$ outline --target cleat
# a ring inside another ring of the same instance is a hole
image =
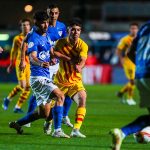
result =
[[[123,139],[123,134],[121,130],[117,128],[114,129],[113,128],[110,132],[111,137],[112,135],[112,150],[120,150],[121,149],[121,145],[124,138]]]
[[[126,102],[124,98],[124,94],[120,92],[117,92],[116,95],[120,100],[121,103],[125,104]]]
[[[22,134],[23,132],[23,130],[19,124],[15,122],[10,122],[9,125],[10,128],[14,128],[17,132],[17,134]]]
[[[52,124],[53,123],[47,122],[45,120],[43,129],[45,134],[50,135],[52,130]]]
[[[72,137],[87,138],[86,137],[86,136],[81,133],[80,132],[78,129],[73,129],[70,135]]]
[[[57,131],[54,131],[52,134],[53,137],[60,138],[69,138],[71,137],[66,134],[61,130]]]
[[[73,128],[73,123],[72,125],[68,116],[65,117],[63,117],[62,122],[64,124],[68,126],[69,127]]]
[[[127,99],[126,103],[129,105],[136,105],[136,102],[132,99]]]
[[[25,127],[30,128],[31,127],[31,123],[28,123],[24,125]]]
[[[20,108],[14,108],[13,112],[16,113],[24,113],[22,109]]]
[[[4,98],[3,105],[2,103],[2,108],[5,110],[7,110],[9,105],[10,101],[8,98]]]

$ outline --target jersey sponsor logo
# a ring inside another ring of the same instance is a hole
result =
[[[49,51],[45,52],[46,51],[41,51],[39,54],[39,58],[42,60],[44,60],[48,57],[50,56]]]
[[[28,45],[28,48],[32,48],[34,45],[33,41],[32,43],[31,41]]]

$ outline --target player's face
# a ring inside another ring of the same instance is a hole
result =
[[[70,26],[69,33],[69,38],[70,36],[73,40],[77,40],[80,36],[81,32],[81,27],[76,25],[75,25],[71,27]]]
[[[21,28],[22,32],[28,33],[29,32],[31,28],[30,23],[29,21],[24,21],[26,22],[21,23]]]
[[[54,8],[52,9],[47,9],[47,14],[49,15],[50,19],[50,21],[57,21],[57,20],[59,16],[59,9],[58,8]]]
[[[130,33],[132,36],[136,36],[138,31],[138,26],[134,25],[131,25],[130,28]]]
[[[49,19],[41,22],[37,22],[36,24],[40,32],[45,33],[46,33],[49,25]]]

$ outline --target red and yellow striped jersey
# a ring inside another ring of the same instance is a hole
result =
[[[126,35],[128,36],[123,37],[120,41],[117,47],[118,50],[124,53],[124,56],[127,56],[127,53],[131,46],[133,39],[134,38],[130,35]]]
[[[54,80],[55,83],[62,84],[68,86],[76,84],[80,82],[82,82],[82,77],[81,73],[77,73],[74,66],[71,62],[62,60],[60,60],[59,68]],[[54,46],[55,51],[58,51],[63,54],[69,57],[74,58],[78,58],[82,57],[87,58],[88,46],[83,40],[79,38],[77,44],[74,46],[73,47],[69,41],[68,37],[64,38],[57,41],[55,47]]]
[[[20,63],[21,55],[21,45],[23,40],[25,36],[24,37],[23,33],[19,33],[21,34],[15,36],[13,40],[13,43],[10,56],[11,61],[13,56],[11,55],[15,55],[16,57],[16,61],[19,61]],[[25,59],[27,63],[29,63],[29,59],[27,55],[25,58]]]

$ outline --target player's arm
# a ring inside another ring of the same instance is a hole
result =
[[[75,64],[75,68],[78,73],[82,73],[81,72],[85,65],[87,57],[88,50],[88,46],[85,44],[83,44],[81,48],[81,52],[80,52],[77,64]]]
[[[22,72],[24,70],[26,65],[25,61],[25,57],[27,49],[27,44],[28,46],[27,39],[27,35],[22,42],[21,47],[21,58],[19,68]]]
[[[118,45],[116,51],[116,55],[118,56],[121,63],[123,66],[124,60],[123,52],[126,53],[124,51],[127,47],[124,41],[125,40],[121,40]]]
[[[63,46],[61,42],[58,40],[55,45],[54,48],[51,49],[51,54],[55,57],[66,61],[70,61],[71,59],[71,58],[61,53],[61,50]]]
[[[10,64],[7,69],[7,72],[10,73],[15,65],[15,62],[17,55],[18,52],[17,51],[18,47],[17,40],[18,39],[14,38],[12,47],[10,55]]]
[[[49,62],[44,62],[40,61],[37,57],[37,51],[32,51],[29,55],[30,62],[35,65],[40,66],[46,68],[50,67],[49,66]]]

